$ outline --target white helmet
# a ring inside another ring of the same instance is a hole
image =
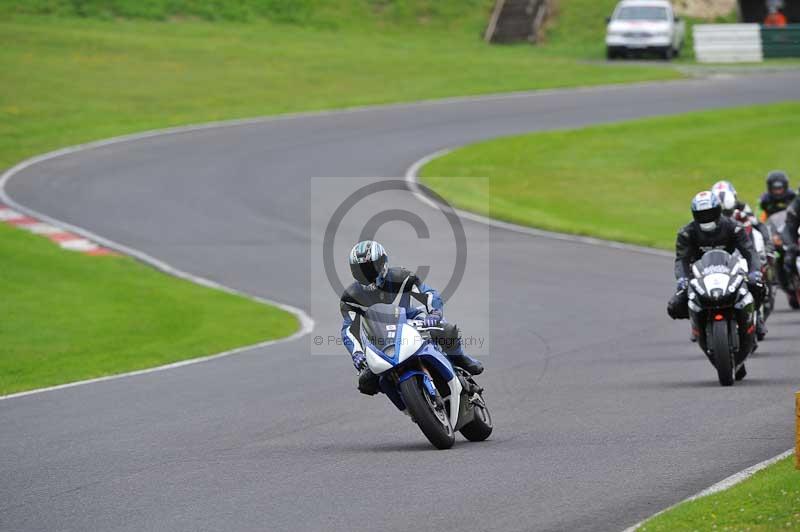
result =
[[[738,201],[736,190],[730,182],[722,180],[717,182],[713,185],[711,190],[717,197],[721,206],[723,215],[729,217],[733,215],[737,205]]]

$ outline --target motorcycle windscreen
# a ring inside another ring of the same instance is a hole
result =
[[[406,321],[406,312],[404,308],[386,304],[376,304],[368,308],[363,317],[366,335],[369,342],[382,351],[385,351],[387,347],[394,346],[395,340],[398,330],[398,323],[402,323]]]
[[[729,273],[736,265],[738,259],[730,254],[723,250],[712,250],[705,253],[699,261],[695,265],[696,269],[703,275],[707,275],[715,273]]]
[[[787,213],[786,209],[771,215],[768,219],[768,223],[779,233],[783,231],[785,225]]]

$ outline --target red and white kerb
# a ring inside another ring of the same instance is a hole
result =
[[[116,255],[117,253],[85,238],[18,212],[0,203],[0,223],[5,223],[44,237],[59,245],[62,249],[81,252],[90,255]]]

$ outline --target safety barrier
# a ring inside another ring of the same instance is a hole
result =
[[[792,25],[781,28],[773,28],[761,27],[761,38],[764,58],[795,57],[800,57],[800,25]]]
[[[695,56],[698,62],[707,63],[750,62],[763,62],[763,51],[761,41],[760,28],[759,24],[709,24],[707,25],[695,25],[693,29]]]
[[[694,26],[693,30],[695,55],[698,62],[709,63],[748,62],[761,62],[764,58],[787,57],[800,57],[800,25],[792,25],[780,28],[764,27],[758,24],[704,24]]]

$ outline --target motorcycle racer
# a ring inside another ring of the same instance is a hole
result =
[[[723,215],[733,218],[740,223],[746,226],[751,226],[759,231],[764,239],[767,246],[770,246],[771,240],[768,228],[756,217],[751,208],[747,203],[740,201],[736,190],[732,183],[728,181],[722,180],[716,182],[712,187],[711,191],[718,197],[722,206]]]
[[[382,245],[374,241],[361,241],[352,248],[349,258],[350,269],[355,281],[345,290],[340,299],[340,308],[342,319],[341,338],[352,359],[359,376],[358,390],[371,396],[378,392],[378,378],[367,366],[365,353],[360,341],[361,311],[377,303],[392,303],[401,292],[400,306],[407,308],[409,319],[423,319],[424,326],[430,329],[431,339],[435,341],[453,364],[464,369],[475,376],[483,372],[482,363],[464,353],[457,325],[444,321],[443,302],[437,290],[427,285],[413,273],[402,267],[389,267],[387,254]]]
[[[781,237],[786,251],[783,267],[788,275],[796,273],[797,268],[796,263],[798,255],[798,229],[800,229],[800,196],[795,196],[787,208],[786,220]]]
[[[670,317],[674,319],[689,319],[687,288],[693,263],[701,258],[704,252],[714,249],[722,249],[732,254],[737,249],[748,264],[748,287],[756,300],[756,308],[760,303],[760,296],[763,291],[760,259],[755,251],[751,240],[742,226],[734,220],[722,216],[722,207],[717,196],[708,190],[697,194],[692,201],[691,208],[694,220],[679,230],[676,239],[675,275],[677,286],[676,292],[668,303],[667,310]],[[754,332],[746,327],[751,318],[746,312],[740,311],[736,316],[740,333],[740,344],[746,353],[752,352],[756,346]]]
[[[734,186],[728,181],[719,181],[713,185],[711,190],[720,202],[723,215],[736,221],[742,226],[752,242],[754,250],[759,256],[761,267],[762,277],[767,278],[769,273],[766,269],[772,262],[774,258],[774,250],[768,228],[757,220],[749,206],[739,200]],[[757,336],[759,340],[764,339],[767,333],[766,319],[768,314],[764,309],[763,298],[756,297],[756,300],[761,300],[762,304],[758,307]],[[769,288],[765,284],[765,289]]]
[[[778,170],[773,170],[767,175],[766,180],[767,191],[760,197],[761,221],[766,221],[768,217],[788,207],[796,197],[796,193],[789,188],[789,178],[785,172]]]

